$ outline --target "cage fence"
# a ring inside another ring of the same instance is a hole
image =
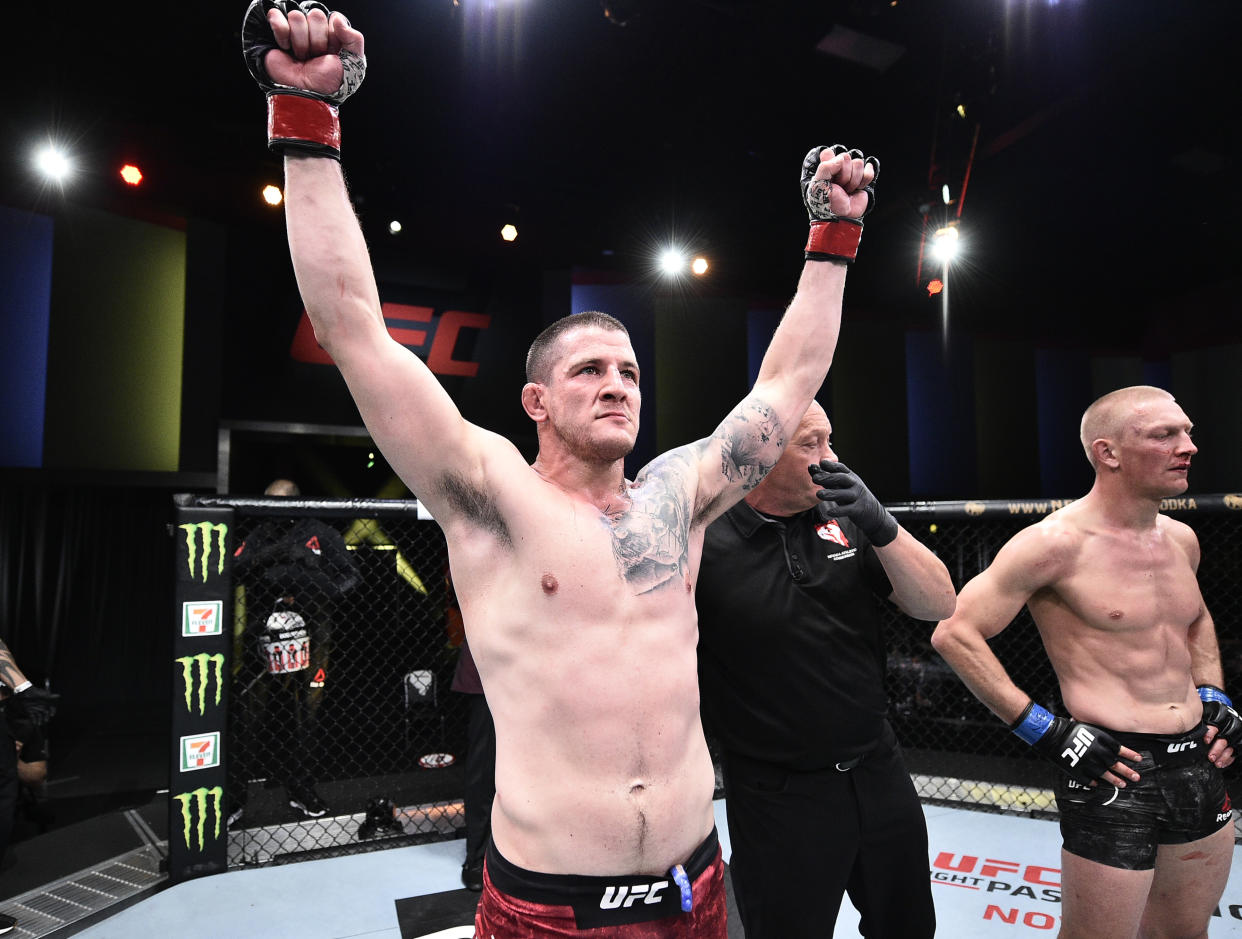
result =
[[[326,517],[323,504],[306,509],[286,508],[283,515],[253,514],[238,506],[233,558],[233,640],[227,737],[228,769],[224,811],[229,822],[229,867],[256,865],[455,837],[464,824],[462,797],[467,708],[465,695],[450,691],[463,635],[448,574],[446,545],[438,525],[418,515],[415,502],[354,518],[344,503]]]
[[[232,553],[233,629],[225,752],[229,754],[224,799],[230,867],[261,865],[459,837],[464,827],[463,801],[468,697],[451,689],[463,637],[441,529],[410,502],[367,503],[221,499],[237,512]],[[931,624],[913,621],[885,603],[890,713],[920,797],[929,802],[1043,817],[1055,817],[1054,767],[1039,758],[978,702],[930,646]],[[1227,495],[1170,500],[1166,512],[1192,525],[1203,549],[1198,579],[1220,641],[1227,690],[1242,688],[1242,585],[1242,497]],[[1066,503],[993,501],[909,503],[891,507],[904,526],[945,561],[957,590],[986,566],[1011,535]],[[1035,625],[1026,611],[990,642],[1006,669],[1034,699],[1057,714],[1065,712]],[[1226,773],[1232,790],[1238,774]]]

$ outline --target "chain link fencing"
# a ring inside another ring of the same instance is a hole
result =
[[[448,570],[446,544],[437,523],[419,515],[416,503],[240,499],[202,500],[234,508],[232,640],[226,742],[228,781],[225,791],[229,867],[261,865],[459,837],[464,827],[463,803],[468,697],[450,690],[463,635]],[[976,700],[930,645],[931,625],[911,620],[884,603],[889,655],[890,714],[921,798],[928,802],[1045,817],[1057,815],[1052,789],[1057,769],[1039,758]],[[1203,548],[1199,584],[1216,622],[1228,689],[1242,689],[1242,496],[1226,495],[1170,500],[1164,510],[1194,527]],[[1013,533],[1064,505],[1064,501],[915,503],[890,507],[905,527],[945,561],[957,590],[984,568]],[[1026,609],[990,643],[1004,665],[1034,699],[1055,713],[1066,713],[1037,631]]]
[[[456,837],[465,822],[462,804],[468,697],[450,690],[463,636],[448,573],[446,544],[437,524],[418,514],[415,502],[357,505],[345,502],[300,503],[231,499],[236,513],[233,565],[233,641],[226,745],[228,778],[225,795],[229,867],[298,860]]]
[[[921,799],[932,802],[1045,817],[1058,815],[1052,789],[1059,771],[1017,738],[971,694],[930,645],[932,625],[911,620],[888,604],[883,604],[889,649],[888,672],[890,715]],[[1203,550],[1198,579],[1207,606],[1215,620],[1225,674],[1225,689],[1242,690],[1242,585],[1242,495],[1210,495],[1166,500],[1161,510],[1193,527]],[[924,502],[890,507],[901,523],[945,562],[957,590],[987,566],[1002,545],[1020,529],[1039,520],[1071,500]],[[1037,702],[1057,714],[1067,714],[1035,624],[1026,608],[989,644],[1017,683]],[[1233,768],[1225,773],[1232,794],[1237,780]]]

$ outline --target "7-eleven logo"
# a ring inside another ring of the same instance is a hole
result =
[[[208,733],[181,737],[181,773],[220,766],[220,732]]]
[[[217,636],[222,634],[222,600],[213,601],[196,601],[183,603],[183,616],[182,633],[183,637]]]

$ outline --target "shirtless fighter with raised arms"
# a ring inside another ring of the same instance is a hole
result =
[[[962,589],[954,616],[938,625],[931,641],[976,696],[1026,741],[1066,771],[1057,790],[1062,836],[1063,938],[1206,937],[1210,917],[1225,887],[1235,842],[1230,803],[1221,774],[1242,739],[1242,724],[1222,688],[1223,676],[1215,630],[1195,578],[1201,552],[1193,530],[1159,512],[1161,500],[1185,492],[1193,445],[1190,420],[1166,390],[1138,385],[1112,392],[1093,403],[1082,416],[1081,441],[1097,476],[1090,493],[1013,536],[987,568]],[[1057,675],[1068,718],[1053,716],[1016,686],[985,642],[1008,624],[1026,603]]]
[[[713,770],[699,720],[694,592],[705,527],[764,478],[825,378],[838,335],[846,264],[855,254],[878,163],[841,148],[817,148],[803,164],[803,197],[811,217],[811,235],[799,288],[767,350],[756,385],[711,436],[660,456],[627,482],[623,464],[639,430],[639,365],[622,324],[600,313],[567,317],[544,330],[529,351],[522,405],[537,427],[539,453],[531,466],[509,441],[467,422],[424,364],[387,334],[366,247],[341,177],[336,106],[362,82],[363,35],[318,3],[282,3],[252,3],[243,30],[250,70],[269,95],[269,140],[285,154],[287,232],[297,280],[318,340],[338,364],[370,432],[390,462],[444,529],[466,630],[495,721],[497,743],[492,838],[475,926],[481,937],[567,935],[591,927],[593,936],[725,937],[722,867],[712,819]]]

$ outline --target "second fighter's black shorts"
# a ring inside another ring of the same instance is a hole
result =
[[[1155,866],[1158,845],[1187,843],[1209,836],[1232,822],[1231,804],[1221,771],[1207,760],[1208,747],[1203,739],[1206,728],[1203,724],[1182,735],[1155,735],[1105,731],[1123,745],[1141,753],[1143,758],[1135,767],[1141,778],[1122,789],[1102,781],[1092,789],[1064,776],[1058,783],[1057,797],[1064,848],[1072,854],[1112,867],[1130,870],[1150,870]]]

